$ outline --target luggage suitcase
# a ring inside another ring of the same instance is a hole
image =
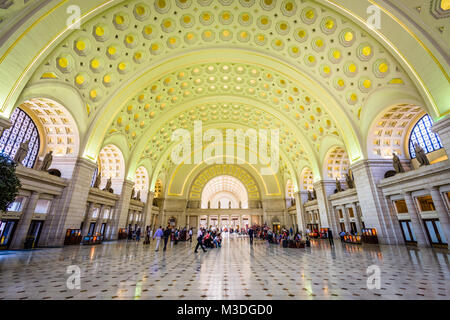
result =
[[[282,243],[283,248],[287,248],[288,246],[288,241],[287,240],[283,240]]]

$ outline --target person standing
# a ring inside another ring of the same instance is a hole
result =
[[[191,227],[189,230],[189,240],[192,244],[192,240],[193,230]]]
[[[253,228],[250,228],[248,231],[248,233],[250,241],[250,245],[253,245],[254,232]]]
[[[329,240],[330,246],[334,246],[334,243],[333,236],[331,228],[328,229],[328,233],[327,235]]]
[[[140,242],[141,232],[141,228],[139,227],[136,231],[136,241],[139,242]]]
[[[171,231],[168,225],[164,231],[163,235],[164,239],[164,246],[163,251],[166,251],[167,244],[168,240],[171,235]]]
[[[195,249],[194,251],[195,253],[199,252],[197,251],[199,247],[201,247],[204,253],[205,252],[207,251],[205,249],[202,242],[203,240],[203,233],[202,228],[200,228],[197,235],[197,244]]]
[[[158,251],[159,249],[160,242],[162,237],[163,237],[164,234],[162,230],[162,227],[160,226],[155,233],[153,237],[154,240],[155,236],[157,240],[156,245],[156,250],[154,251]]]

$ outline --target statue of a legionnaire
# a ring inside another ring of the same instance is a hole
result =
[[[353,189],[354,187],[354,181],[352,175],[351,177],[351,172],[345,174],[346,182],[349,189]]]
[[[14,162],[20,165],[22,164],[28,153],[29,147],[29,141],[27,141],[21,143],[14,157]]]
[[[208,208],[209,210],[211,206],[211,202],[209,201],[208,201]]]
[[[52,153],[53,155],[53,151],[50,151],[50,152],[46,154],[43,160],[40,171],[46,171],[50,168],[53,158]]]
[[[222,208],[221,207],[221,202],[219,200],[218,205],[218,209]]]
[[[341,186],[340,182],[336,176],[336,188],[337,192],[342,192],[343,190]]]
[[[313,187],[313,200],[317,199],[317,196],[316,191]]]
[[[416,157],[420,165],[421,166],[426,165],[430,165],[430,163],[423,149],[419,144],[415,143],[414,146],[415,151],[416,153]]]
[[[131,199],[135,200],[136,199],[135,194],[135,190],[136,189],[132,188]]]
[[[402,165],[399,157],[394,153],[393,154],[393,166],[395,170],[397,173],[401,173],[405,172],[405,171]]]
[[[229,203],[229,209],[231,209],[231,205],[232,205],[230,200]]]
[[[105,188],[104,187],[103,191],[107,191],[113,193],[111,192],[112,188],[111,190],[112,181],[111,176],[107,181]]]
[[[101,188],[100,187],[101,181],[101,173],[102,172],[98,171],[97,174],[93,187],[97,189]]]
[[[307,193],[308,197],[308,201],[312,201],[313,200],[311,192],[308,190]]]
[[[140,191],[139,189],[136,196],[136,200],[141,201],[141,198]]]

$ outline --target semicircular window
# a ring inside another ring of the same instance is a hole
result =
[[[29,150],[27,155],[23,161],[22,164],[27,167],[32,168],[36,161],[40,146],[38,129],[33,121],[24,111],[19,108],[16,108],[10,119],[12,126],[3,132],[0,141],[0,153],[7,154],[13,159],[22,142],[29,141]]]
[[[414,144],[417,143],[421,146],[426,153],[430,153],[439,149],[443,148],[439,135],[431,131],[431,129],[433,122],[429,115],[425,115],[419,120],[413,128],[410,136],[409,143],[409,150],[411,159],[416,158],[416,154],[414,148]]]

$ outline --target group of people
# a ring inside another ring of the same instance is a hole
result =
[[[133,240],[137,242],[140,242],[141,236],[141,229],[142,228],[138,227],[133,230],[131,226],[129,226],[128,231],[128,236],[127,234],[128,240]]]
[[[154,233],[152,228],[148,227],[146,237],[145,244],[150,244],[150,239],[156,239],[155,251],[159,251],[159,247],[162,239],[164,244],[163,251],[166,251],[167,247],[167,244],[170,238],[170,244],[172,248],[175,243],[175,245],[180,241],[188,241],[192,242],[192,238],[193,230],[192,228],[188,229],[186,227],[182,229],[172,227],[168,225],[164,230],[161,225]]]
[[[205,252],[207,251],[206,248],[221,248],[222,241],[222,237],[220,232],[219,232],[214,229],[210,229],[202,228],[202,227],[198,230],[197,235],[197,243],[196,247],[194,251],[196,254],[198,251],[199,247]]]

